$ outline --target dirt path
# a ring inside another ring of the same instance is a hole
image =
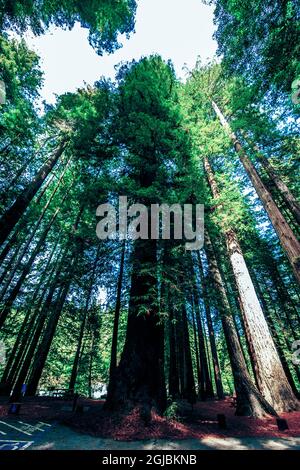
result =
[[[27,450],[124,450],[212,450],[216,449],[221,450],[252,450],[256,449],[261,450],[300,450],[300,437],[272,438],[219,438],[209,437],[201,439],[173,440],[152,440],[146,441],[124,442],[107,439],[98,438],[78,433],[62,425],[55,425],[44,435],[40,435],[38,438]]]

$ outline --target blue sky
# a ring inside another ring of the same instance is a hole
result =
[[[73,91],[87,83],[92,84],[102,76],[114,78],[115,74],[115,65],[122,61],[129,61],[153,53],[160,53],[164,59],[172,59],[178,76],[184,78],[185,73],[182,69],[186,66],[191,69],[195,64],[198,56],[205,60],[214,56],[216,49],[216,44],[212,37],[214,31],[213,18],[213,8],[202,4],[201,0],[138,0],[138,7],[136,19],[136,32],[128,40],[122,38],[123,47],[111,55],[98,56],[88,44],[88,32],[77,24],[70,32],[52,27],[44,36],[34,37],[27,32],[25,39],[28,45],[38,53],[41,58],[41,65],[45,75],[44,86],[42,92],[42,98],[49,102],[55,102],[55,94],[61,94],[68,91]]]

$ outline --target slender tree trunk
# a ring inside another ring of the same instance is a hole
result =
[[[279,175],[277,173],[270,162],[260,150],[258,146],[253,142],[252,142],[247,133],[242,131],[242,134],[246,141],[253,149],[256,153],[258,159],[261,163],[275,187],[276,187],[280,194],[287,207],[295,218],[296,222],[300,225],[300,204]]]
[[[183,392],[183,397],[186,398],[192,405],[196,400],[196,394],[194,377],[192,359],[190,344],[189,332],[187,316],[186,308],[183,305],[182,310],[182,321],[183,335],[183,339],[184,349],[183,347],[184,355],[184,362],[185,384]]]
[[[7,376],[5,379],[4,387],[9,393],[6,393],[9,395],[14,383],[20,373],[24,370],[27,374],[28,366],[25,365],[30,363],[24,358],[27,358],[27,354],[31,345],[33,346],[32,355],[36,346],[33,340],[35,333],[36,329],[41,325],[41,332],[44,323],[40,323],[41,321],[41,316],[33,314],[27,327],[24,336],[23,340],[15,357],[12,357],[13,361]],[[35,307],[35,312],[39,312],[43,301],[46,294],[46,287]],[[39,339],[38,333],[35,337],[38,342]],[[54,274],[54,269],[51,273]]]
[[[10,385],[14,383],[16,377],[16,382],[13,394],[11,399],[19,399],[22,385],[27,377],[34,353],[40,340],[40,337],[47,319],[48,312],[51,310],[52,301],[60,279],[61,273],[65,265],[65,257],[67,256],[69,248],[69,241],[59,262],[56,267],[54,267],[50,277],[51,283],[43,306],[36,320],[33,316],[31,327],[34,327],[31,340],[25,350],[20,352],[19,362],[20,366],[19,370],[13,370],[13,374],[14,378],[9,380]],[[43,300],[46,294],[46,290],[45,289],[40,299],[37,306],[34,307],[37,313],[41,306]]]
[[[21,242],[16,252],[20,250],[23,243],[22,240],[23,234],[18,230],[19,226],[19,222],[15,227],[15,231],[14,233],[7,241],[5,246],[2,251],[0,255],[0,265],[4,261],[8,254],[19,240],[21,240]],[[54,172],[52,175],[43,186],[43,188],[36,200],[35,203],[36,207],[38,205],[46,190],[50,184],[54,176]],[[32,228],[34,224],[30,224],[28,227],[26,227],[28,233]],[[10,262],[16,258],[16,257],[15,253],[10,261]]]
[[[185,367],[184,348],[185,344],[184,343],[184,335],[182,323],[182,321],[179,317],[176,327],[175,332],[176,330],[177,350],[176,350],[178,369],[179,378],[180,392],[180,398],[184,398],[185,382]]]
[[[6,258],[9,252],[10,252],[14,245],[18,240],[18,236],[17,232],[15,232],[10,242],[10,240],[9,240],[3,249],[0,254],[0,265],[2,265],[3,261],[5,261]]]
[[[195,309],[193,304],[192,309],[193,330],[194,343],[195,351],[196,367],[197,371],[198,389],[198,395],[201,399],[204,395],[204,387],[203,374],[201,374],[200,358],[199,353],[198,342],[197,331],[195,315]]]
[[[223,280],[219,269],[211,240],[207,232],[205,234],[205,246],[209,267],[209,271],[212,282],[215,287],[215,291],[218,297],[218,307],[220,312],[226,341],[233,374],[237,399],[237,405],[236,414],[240,416],[252,416],[260,418],[269,414],[276,415],[275,411],[272,407],[256,388],[250,377],[239,340]]]
[[[69,390],[74,390],[76,382],[78,371],[79,364],[80,360],[80,356],[86,323],[88,312],[93,290],[96,270],[99,259],[100,249],[100,243],[97,250],[97,251],[95,260],[93,264],[91,277],[90,280],[90,284],[88,290],[86,301],[84,308],[83,317],[81,322],[81,326],[78,340],[77,347],[72,369],[69,385]]]
[[[121,304],[122,286],[123,280],[124,266],[126,246],[126,241],[124,240],[122,244],[119,275],[118,276],[116,301],[114,319],[111,350],[110,368],[109,375],[109,382],[113,381],[113,377],[115,373],[117,366],[117,355],[118,337],[119,321],[121,308]]]
[[[11,401],[15,401],[20,399],[22,386],[26,379],[32,360],[35,351],[45,324],[47,318],[47,314],[51,307],[51,302],[54,294],[55,286],[49,292],[44,305],[41,313],[38,320],[35,331],[25,357],[24,361],[18,374],[18,375],[11,398]]]
[[[8,380],[9,374],[11,371],[15,359],[18,352],[20,348],[21,344],[24,344],[24,340],[28,338],[28,325],[30,318],[31,312],[29,309],[26,314],[14,345],[5,367],[3,374],[2,374],[0,386],[1,395],[9,395],[11,389],[11,385]]]
[[[34,335],[35,324],[37,319],[35,314],[32,314],[32,309],[28,309],[28,315],[32,317],[27,325],[26,323],[26,329],[24,333],[20,347],[16,344],[13,351],[10,356],[1,380],[1,386],[10,393],[12,387],[18,372],[19,367],[26,355],[33,333]],[[44,286],[44,289],[37,304],[35,304],[40,288],[48,272],[48,268],[55,250],[54,248],[48,261],[39,283],[31,300],[35,312],[39,312],[40,309],[47,290],[47,285]],[[48,276],[49,281],[51,282],[57,268],[58,264],[57,262],[56,264],[50,272]],[[15,351],[15,347],[18,349]]]
[[[92,334],[92,341],[90,355],[89,367],[88,380],[88,388],[89,398],[92,398],[92,380],[93,362],[94,350],[95,336],[93,331]]]
[[[231,129],[228,123],[218,107],[213,101],[212,105],[224,128],[228,133],[233,143],[235,149],[264,207],[269,216],[274,228],[287,255],[291,264],[297,282],[300,284],[300,243],[275,203],[270,193],[264,185],[254,166],[247,155],[236,135]]]
[[[178,358],[177,357],[176,332],[176,324],[177,320],[175,318],[173,309],[171,304],[170,306],[169,329],[169,351],[170,356],[169,361],[169,395],[173,398],[178,398],[180,394],[179,383]]]
[[[70,160],[69,160],[57,183],[57,184],[45,205],[44,206],[41,213],[32,230],[30,235],[22,248],[21,252],[19,255],[14,267],[10,271],[8,278],[0,294],[1,300],[4,296],[13,278],[15,273],[21,264],[23,258],[28,251],[30,247],[31,243],[35,236],[39,227],[40,227],[42,221],[55,195],[59,188],[64,176],[68,166]],[[50,222],[50,227],[53,223],[60,209],[58,208]],[[67,191],[61,203],[62,204],[65,200],[69,191]]]
[[[65,201],[70,191],[68,191],[64,196],[60,206],[55,211],[47,225],[43,231],[41,236],[38,242],[29,259],[24,267],[20,276],[17,282],[6,301],[5,305],[0,314],[0,328],[2,327],[19,292],[24,281],[29,273],[32,266],[37,256],[40,252],[46,240],[48,234],[57,216],[60,211],[62,205]]]
[[[32,161],[32,155],[28,155],[30,156],[26,158],[24,162],[17,171],[13,179],[9,182],[5,189],[5,191],[7,191],[14,190],[17,183],[22,174],[23,174],[28,166]],[[43,143],[39,145],[37,150],[35,153],[35,155],[39,154],[40,151],[45,144],[50,140],[51,140],[51,137],[49,137],[45,139]]]
[[[202,385],[201,396],[202,400],[206,400],[206,398],[213,398],[214,396],[213,386],[210,378],[209,371],[207,354],[206,353],[204,331],[202,324],[201,314],[200,301],[198,291],[195,284],[196,280],[194,276],[194,287],[195,303],[196,319],[198,331],[199,349],[202,379],[201,380]]]
[[[64,304],[70,288],[71,280],[70,278],[67,283],[61,290],[60,296],[55,305],[54,310],[47,324],[43,338],[37,350],[28,382],[27,395],[34,396],[36,393],[39,381],[41,377],[47,358],[55,333],[56,329]]]
[[[54,305],[53,312],[47,324],[44,336],[39,346],[35,356],[29,379],[27,393],[29,395],[35,395],[52,342],[61,313],[63,309],[66,298],[68,294],[74,273],[74,269],[77,263],[77,261],[84,248],[83,241],[82,239],[76,239],[76,233],[81,217],[84,211],[84,205],[82,205],[78,213],[72,228],[72,232],[69,237],[65,252],[67,255],[71,246],[70,255],[67,264],[64,263],[63,267],[65,275],[67,275],[67,279],[64,281]],[[60,280],[61,269],[59,269],[54,284],[54,289],[52,289],[52,296],[50,296],[50,304],[51,302],[57,281]],[[62,262],[65,260],[63,255]]]
[[[64,138],[60,145],[49,160],[42,167],[34,178],[17,198],[11,207],[5,212],[0,221],[0,246],[5,241],[21,217],[51,171],[63,153],[66,147],[66,141]]]
[[[7,261],[5,266],[3,266],[2,271],[0,278],[0,284],[1,286],[6,277],[10,266],[14,266],[16,264],[16,260],[23,246],[22,241],[16,248],[10,259],[8,260]],[[8,286],[10,284],[6,282],[0,293],[0,301],[2,301],[5,294]]]
[[[211,313],[210,305],[208,300],[206,282],[204,275],[203,267],[201,257],[199,252],[197,252],[202,287],[203,297],[205,308],[206,318],[208,327],[210,344],[212,353],[212,358],[214,369],[214,374],[217,392],[218,399],[224,399],[224,392],[223,388],[219,362],[216,343],[214,330]]]
[[[231,229],[225,229],[225,236],[227,248],[241,302],[241,309],[243,314],[246,332],[249,343],[257,381],[259,389],[265,398],[273,407],[276,411],[281,412],[294,410],[298,409],[299,405],[298,401],[294,395],[285,373],[259,301],[254,288],[244,257],[235,232]],[[212,169],[206,157],[204,163],[208,179],[214,198],[218,198],[220,194],[217,185]]]

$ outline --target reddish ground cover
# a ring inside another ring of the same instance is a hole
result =
[[[235,410],[230,399],[222,401],[209,401],[196,404],[193,411],[189,405],[181,403],[180,408],[180,421],[169,420],[152,413],[152,422],[148,425],[142,420],[138,409],[133,410],[129,415],[122,416],[103,410],[103,401],[81,400],[83,406],[89,406],[89,410],[82,413],[75,413],[71,411],[72,402],[66,402],[57,399],[37,398],[35,399],[26,399],[22,406],[20,414],[24,419],[58,421],[80,432],[100,437],[126,441],[152,439],[179,439],[211,437],[286,437],[290,436],[295,437],[300,436],[300,412],[286,413],[280,416],[288,421],[289,430],[279,433],[275,417],[270,417],[260,421],[252,418],[235,416]],[[228,429],[224,430],[218,429],[217,414],[225,414]],[[0,405],[0,416],[7,416],[8,406],[3,401]]]

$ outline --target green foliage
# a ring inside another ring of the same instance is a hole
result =
[[[59,27],[72,28],[76,22],[80,22],[81,26],[89,29],[89,41],[100,55],[105,51],[112,52],[119,46],[118,39],[118,34],[128,34],[134,29],[134,17],[136,8],[136,4],[135,0],[61,0],[44,0],[40,1],[36,0],[18,0],[14,1],[8,0],[0,0],[0,30],[10,29],[14,29],[19,32],[23,32],[29,28],[36,34],[42,34],[52,24]]]
[[[298,0],[253,0],[246,2],[235,0],[213,0],[209,3],[216,4],[215,19],[217,26],[216,38],[219,46],[218,52],[223,58],[223,63],[227,72],[241,74],[249,84],[255,83],[257,89],[265,91],[276,89],[290,94],[293,81],[299,76],[299,53],[300,13]]]
[[[164,416],[169,420],[173,420],[180,421],[180,418],[178,414],[179,409],[178,404],[175,400],[174,402],[172,397],[168,397],[167,406],[166,410],[164,412]]]

